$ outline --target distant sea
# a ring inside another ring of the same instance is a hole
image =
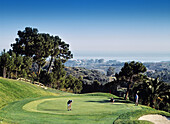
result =
[[[82,59],[95,59],[93,60],[98,59],[104,59],[105,61],[112,60],[116,60],[122,62],[136,61],[141,62],[166,62],[164,61],[168,62],[166,61],[170,62],[170,55],[168,56],[157,56],[153,55],[155,56],[74,56],[73,60]]]

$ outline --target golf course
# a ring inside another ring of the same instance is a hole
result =
[[[170,116],[170,113],[153,109],[149,107],[141,105],[137,106],[136,107],[132,101],[126,101],[121,98],[111,94],[107,93],[99,93],[77,94],[69,93],[61,91],[48,88],[49,89],[44,89],[34,84],[28,83],[29,82],[20,81],[9,79],[0,78],[0,109],[1,107],[0,114],[0,123],[15,123],[19,124],[32,123],[48,123],[63,124],[67,123],[76,124],[101,124],[124,123],[135,123],[148,124],[152,122],[137,119],[143,115],[150,114],[159,114],[167,116]],[[70,111],[67,110],[67,100],[73,100],[72,106],[72,110]],[[115,100],[114,104],[109,101],[112,96]]]

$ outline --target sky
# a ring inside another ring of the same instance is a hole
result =
[[[157,56],[157,55],[169,57],[170,61],[170,0],[0,0],[0,51],[5,50],[11,49],[10,44],[14,43],[17,37],[17,31],[19,30],[23,31],[27,27],[37,28],[39,31],[39,33],[48,33],[52,35],[58,36],[64,41],[70,45],[70,49],[75,57],[78,56],[115,56],[121,55],[128,56],[152,55]]]

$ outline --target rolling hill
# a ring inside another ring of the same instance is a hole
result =
[[[48,89],[49,90],[42,89],[42,88],[27,82],[15,80],[9,79],[7,79],[0,77],[0,108],[11,102],[18,100],[24,99],[27,98],[32,98],[44,96],[49,96],[53,95],[54,96],[59,95],[57,94],[52,92]]]

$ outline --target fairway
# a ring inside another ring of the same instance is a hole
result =
[[[6,107],[1,110],[2,118],[1,120],[4,122],[11,123],[64,123],[71,123],[73,124],[78,123],[76,124],[83,123],[92,123],[101,124],[105,123],[108,124],[112,124],[114,120],[122,114],[126,112],[129,112],[143,109],[139,106],[134,106],[134,104],[130,103],[126,103],[126,101],[120,99],[116,99],[116,101],[114,104],[109,102],[109,97],[104,95],[100,96],[80,95],[74,95],[76,96],[70,95],[72,96],[45,97],[41,98],[37,98],[27,99],[11,103]],[[69,99],[73,100],[72,106],[72,110],[71,111],[67,111],[67,104],[66,104]]]

